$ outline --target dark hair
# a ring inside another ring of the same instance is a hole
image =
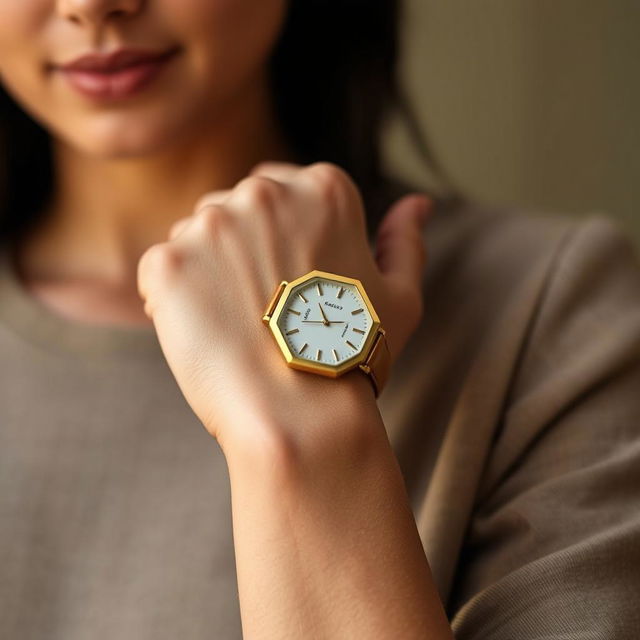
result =
[[[390,202],[413,188],[385,174],[382,166],[381,141],[383,126],[394,111],[401,117],[428,171],[440,184],[440,193],[422,186],[417,189],[430,193],[440,207],[459,204],[464,198],[435,158],[399,80],[399,34],[402,0],[344,0],[333,6],[325,0],[290,0],[289,12],[271,59],[271,78],[277,115],[289,143],[303,163],[325,160],[339,165],[349,173],[360,189],[367,210],[368,230],[371,238]],[[53,183],[54,169],[48,132],[35,121],[0,86],[0,243],[17,238],[40,220]]]

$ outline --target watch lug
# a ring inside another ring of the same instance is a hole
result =
[[[273,295],[266,308],[262,318],[263,323],[268,325],[273,313],[273,312],[284,289],[289,282],[284,280],[283,279],[277,287]]]
[[[390,355],[385,336],[386,332],[382,327],[378,327],[377,334],[371,348],[364,361],[357,366],[368,375],[373,385],[376,398],[379,396],[387,381],[390,371]]]

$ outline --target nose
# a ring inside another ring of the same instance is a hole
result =
[[[133,15],[139,11],[140,7],[144,0],[58,0],[57,5],[57,11],[59,15],[72,22],[79,24],[98,24],[110,18],[122,18]]]

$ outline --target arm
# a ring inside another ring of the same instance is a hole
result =
[[[248,451],[225,451],[230,472],[234,541],[244,640],[324,639],[351,638],[449,640],[453,637],[434,584],[411,510],[402,477],[375,403],[370,402],[370,381],[356,371],[335,382],[335,402],[343,402],[345,423],[327,426],[324,444],[299,442],[295,447],[278,442]],[[299,425],[299,433],[318,429],[317,417],[309,415],[309,425]]]
[[[372,256],[366,233],[366,213],[359,189],[344,170],[329,163],[317,162],[305,167],[282,163],[261,163],[229,192],[207,193],[200,210],[171,232],[169,241],[151,246],[138,264],[138,287],[148,315],[153,319],[165,357],[188,403],[224,452],[230,471],[233,522],[241,612],[247,639],[364,637],[386,638],[417,637],[450,638],[450,630],[437,597],[397,465],[372,393],[370,381],[354,372],[335,381],[287,368],[261,321],[275,283],[322,266],[357,278],[364,283],[389,333],[392,358],[401,351],[422,316],[421,284],[426,255],[422,231],[430,201],[422,196],[403,197],[391,206],[377,232],[376,255]]]
[[[581,223],[555,265],[550,283],[533,320],[486,468],[465,542],[459,570],[448,607],[454,636],[460,640],[569,640],[632,640],[640,637],[640,333],[640,266],[629,239],[610,221],[597,216]]]

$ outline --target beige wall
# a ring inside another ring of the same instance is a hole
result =
[[[561,210],[579,215],[600,210],[618,218],[640,244],[640,0],[409,0],[404,23],[404,77],[408,92],[416,100],[421,119],[433,141],[433,147],[458,182],[469,194],[493,201],[530,205],[548,210]],[[410,152],[403,130],[395,124],[389,129],[390,163],[395,169],[419,181],[417,158]]]

